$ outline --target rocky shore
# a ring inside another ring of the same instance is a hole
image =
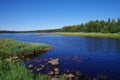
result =
[[[45,61],[44,62],[48,64],[46,65],[42,64],[38,64],[40,65],[36,67],[35,65],[31,64],[30,64],[27,66],[29,71],[33,73],[36,73],[41,74],[42,71],[46,70],[48,66],[51,66],[51,71],[47,73],[48,79],[49,80],[60,80],[60,76],[62,76],[66,79],[64,80],[109,80],[109,77],[106,75],[98,75],[97,77],[93,77],[87,76],[83,73],[79,72],[81,71],[75,71],[77,72],[73,73],[69,70],[65,70],[65,73],[61,74],[61,72],[59,68],[60,63],[60,59],[58,58],[53,58],[55,59],[52,58],[48,58],[50,59],[39,60],[35,59],[35,62]]]

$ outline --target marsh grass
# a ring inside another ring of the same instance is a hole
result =
[[[39,75],[41,74],[38,75],[34,75],[27,70],[24,65],[25,64],[22,64],[18,62],[19,63],[11,62],[2,61],[1,63],[0,61],[0,80],[49,80],[48,76],[46,75]],[[65,76],[60,76],[60,80],[67,80],[63,77]]]
[[[91,33],[77,32],[54,32],[56,33],[51,33],[57,35],[71,36],[77,36],[90,37],[94,37],[107,38],[115,38],[120,39],[120,33]]]
[[[39,75],[35,76],[27,70],[23,64],[12,62],[8,62],[2,61],[4,62],[0,62],[0,80],[47,80],[47,76],[43,75]]]
[[[3,59],[10,56],[22,56],[24,54],[33,54],[33,51],[36,50],[41,50],[50,46],[40,44],[36,45],[37,44],[32,44],[22,43],[18,41],[10,39],[0,39],[0,80],[49,80],[46,78],[49,78],[45,75],[39,75],[35,76],[27,70],[22,62],[14,62],[12,61],[8,62]]]
[[[0,55],[3,59],[4,58],[11,56],[22,56],[24,54],[33,54],[33,51],[36,50],[41,50],[48,47],[47,45],[41,45],[43,44],[38,45],[34,44],[22,43],[18,41],[10,39],[0,39]]]

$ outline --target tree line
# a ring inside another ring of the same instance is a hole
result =
[[[109,33],[116,33],[120,32],[120,18],[117,19],[117,21],[113,20],[115,19],[110,19],[109,17],[108,21],[101,20],[99,21],[100,20],[90,21],[84,24],[76,25],[69,26],[65,26],[58,31],[65,32],[94,32]]]
[[[21,33],[36,32],[94,32],[109,33],[116,33],[120,32],[120,18],[116,19],[118,20],[108,18],[108,20],[107,21],[101,20],[90,21],[86,23],[82,24],[84,23],[81,24],[68,26],[64,26],[64,27],[59,29],[55,29],[41,30],[27,31],[0,31],[0,33]]]

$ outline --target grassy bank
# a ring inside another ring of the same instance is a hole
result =
[[[33,54],[35,50],[37,50],[41,51],[46,48],[50,47],[50,46],[39,44],[34,44],[22,43],[18,41],[10,39],[0,39],[0,56],[2,59],[5,58],[12,56],[17,56],[28,55]]]
[[[0,80],[39,80],[37,79],[42,80],[47,80],[47,76],[43,75],[39,75],[35,76],[26,69],[24,65],[18,62],[18,63],[13,62],[9,62],[3,61],[4,62],[0,62]]]
[[[34,50],[40,50],[40,51],[45,49],[49,47],[50,46],[44,45],[37,45],[33,44],[21,43],[21,42],[10,39],[0,39],[0,80],[47,80],[47,76],[45,75],[39,75],[35,76],[31,73],[25,68],[24,63],[23,65],[20,61],[18,62],[10,61],[10,62],[3,60],[6,58],[10,56],[21,56],[25,54],[30,55],[28,54],[33,54],[34,52]]]
[[[70,36],[78,36],[91,37],[95,37],[108,38],[115,38],[120,39],[120,33],[113,33],[115,34],[109,33],[90,33],[76,32],[53,32],[55,33],[51,33],[57,35],[57,34],[61,35]]]

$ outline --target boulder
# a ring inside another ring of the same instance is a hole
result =
[[[49,80],[61,80],[55,77],[54,77]]]
[[[57,59],[52,59],[48,61],[49,64],[53,66],[55,66],[59,65],[59,58],[55,58]]]
[[[56,68],[54,69],[55,75],[59,75],[60,73],[59,68]]]
[[[70,73],[71,74],[64,74],[65,77],[69,80],[74,80],[75,75],[74,75]]]
[[[48,74],[48,76],[53,76],[54,74],[53,70],[52,72],[51,70]]]
[[[35,66],[33,64],[29,64],[28,66],[29,68],[33,68]]]

